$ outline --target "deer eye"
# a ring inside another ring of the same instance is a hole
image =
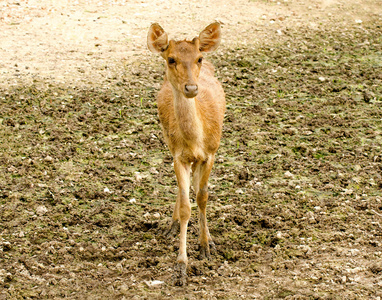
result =
[[[203,57],[201,57],[198,59],[198,63],[201,64],[203,60]]]
[[[168,63],[171,65],[175,64],[175,59],[174,59],[171,57],[168,58]]]

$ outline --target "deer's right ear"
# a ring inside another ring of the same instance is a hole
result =
[[[168,46],[168,38],[167,34],[159,24],[155,23],[150,26],[150,27],[147,38],[147,45],[150,51],[154,53],[160,53],[166,50]]]

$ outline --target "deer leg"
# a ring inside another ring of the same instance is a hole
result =
[[[205,258],[210,259],[210,244],[213,249],[215,249],[215,246],[210,235],[207,223],[206,213],[206,209],[208,197],[208,180],[214,161],[212,156],[207,161],[201,162],[195,167],[194,180],[194,184],[196,195],[197,204],[199,208],[199,215],[200,237],[200,258],[203,259]]]
[[[164,234],[166,238],[171,239],[175,238],[178,233],[179,233],[180,229],[179,212],[180,199],[180,195],[178,192],[178,194],[174,208],[173,214],[172,216],[172,220],[171,224],[169,228]]]
[[[175,159],[174,163],[174,167],[177,179],[178,185],[178,194],[177,201],[178,205],[174,206],[177,211],[174,212],[174,214],[179,216],[180,230],[180,237],[179,252],[175,266],[175,272],[174,277],[175,281],[175,285],[185,285],[187,276],[186,272],[187,262],[186,242],[187,230],[188,223],[191,213],[191,208],[189,200],[190,174],[190,165],[181,162]]]
[[[195,195],[197,195],[199,191],[200,178],[201,174],[200,167],[202,162],[200,161],[196,163],[195,162],[192,166],[193,178],[193,185],[195,193]],[[206,227],[207,231],[207,235],[208,243],[210,247],[210,250],[216,251],[216,247],[213,241],[209,232],[208,226]],[[201,213],[199,208],[199,214]]]

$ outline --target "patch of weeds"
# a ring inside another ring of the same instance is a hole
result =
[[[235,261],[237,257],[235,251],[231,249],[227,249],[223,251],[222,254],[224,258],[225,259],[231,261]]]

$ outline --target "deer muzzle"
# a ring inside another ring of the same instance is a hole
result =
[[[198,93],[198,86],[195,84],[186,84],[184,88],[184,95],[188,98],[194,98]]]

